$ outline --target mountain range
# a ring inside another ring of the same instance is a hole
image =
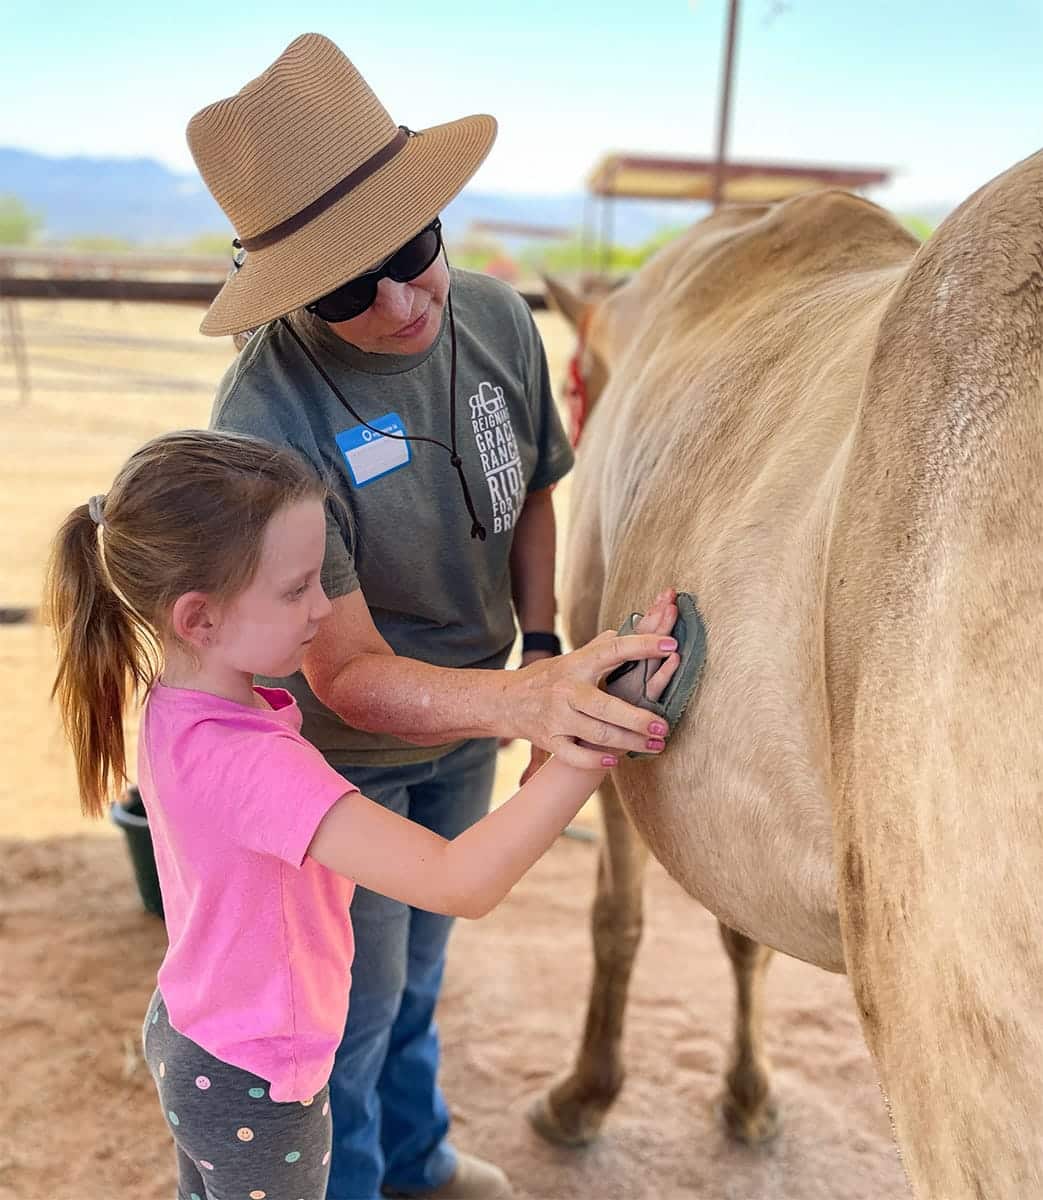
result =
[[[27,150],[0,147],[0,195],[14,195],[44,222],[39,236],[43,242],[60,242],[75,238],[98,236],[118,238],[147,247],[182,244],[199,235],[229,231],[229,223],[197,174],[176,172],[149,158],[50,157]],[[447,238],[461,237],[474,219],[572,228],[578,232],[583,218],[583,193],[557,195],[486,193],[467,189],[450,203],[442,215]],[[612,224],[614,242],[627,247],[640,244],[666,228],[686,225],[706,210],[703,204],[616,201]]]

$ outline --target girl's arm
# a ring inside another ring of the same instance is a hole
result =
[[[324,866],[376,892],[420,908],[449,915],[478,918],[490,911],[549,847],[601,781],[604,771],[578,770],[553,759],[511,799],[451,841],[387,809],[359,793],[349,793],[333,805],[320,824],[307,853]]]
[[[386,809],[357,792],[347,794],[334,804],[320,823],[307,853],[320,864],[374,891],[414,906],[443,914],[477,918],[493,909],[545,852],[599,784],[605,771],[580,769],[553,758],[499,808],[450,841]],[[677,617],[673,603],[655,604],[639,626],[640,633],[668,633]],[[677,654],[670,654],[650,680],[647,692],[652,699],[662,694],[679,661]]]

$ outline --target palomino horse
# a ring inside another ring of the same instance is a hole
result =
[[[669,585],[695,593],[708,631],[708,658],[698,691],[660,760],[622,763],[602,793],[606,828],[593,921],[596,969],[584,1041],[574,1070],[533,1111],[544,1134],[574,1144],[594,1135],[622,1082],[620,1039],[628,978],[640,935],[642,851],[629,822],[666,869],[721,921],[740,985],[739,1032],[723,1110],[733,1131],[754,1140],[774,1129],[774,1109],[756,1022],[759,979],[770,948],[849,976],[914,1195],[933,1200],[1043,1196],[1043,577],[1043,152],[1019,164],[969,198],[923,246],[880,208],[848,194],[824,191],[766,208],[726,209],[698,224],[604,301],[587,306],[558,286],[558,304],[584,332],[578,369],[591,403],[572,492],[565,617],[575,644],[620,621],[636,600]]]

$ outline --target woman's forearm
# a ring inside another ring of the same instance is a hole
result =
[[[475,737],[518,735],[513,726],[516,713],[507,698],[515,681],[509,672],[443,668],[400,656],[362,652],[349,659],[318,694],[320,700],[350,726],[369,732],[390,734],[417,745],[435,745]],[[532,493],[526,500],[515,529],[510,561],[513,600],[522,630],[553,631],[555,622],[554,572],[555,550],[555,523],[550,488]],[[529,661],[543,655],[532,654]]]
[[[340,670],[320,700],[350,726],[370,732],[390,734],[418,745],[436,745],[468,738],[499,736],[509,723],[506,714],[512,672],[439,667],[398,655],[362,653],[349,660]]]

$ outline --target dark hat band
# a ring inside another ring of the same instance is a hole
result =
[[[247,251],[256,251],[271,245],[296,232],[359,186],[393,158],[415,134],[406,127],[400,126],[395,136],[389,143],[316,199],[293,215],[267,230],[252,237],[239,239],[241,246]]]

